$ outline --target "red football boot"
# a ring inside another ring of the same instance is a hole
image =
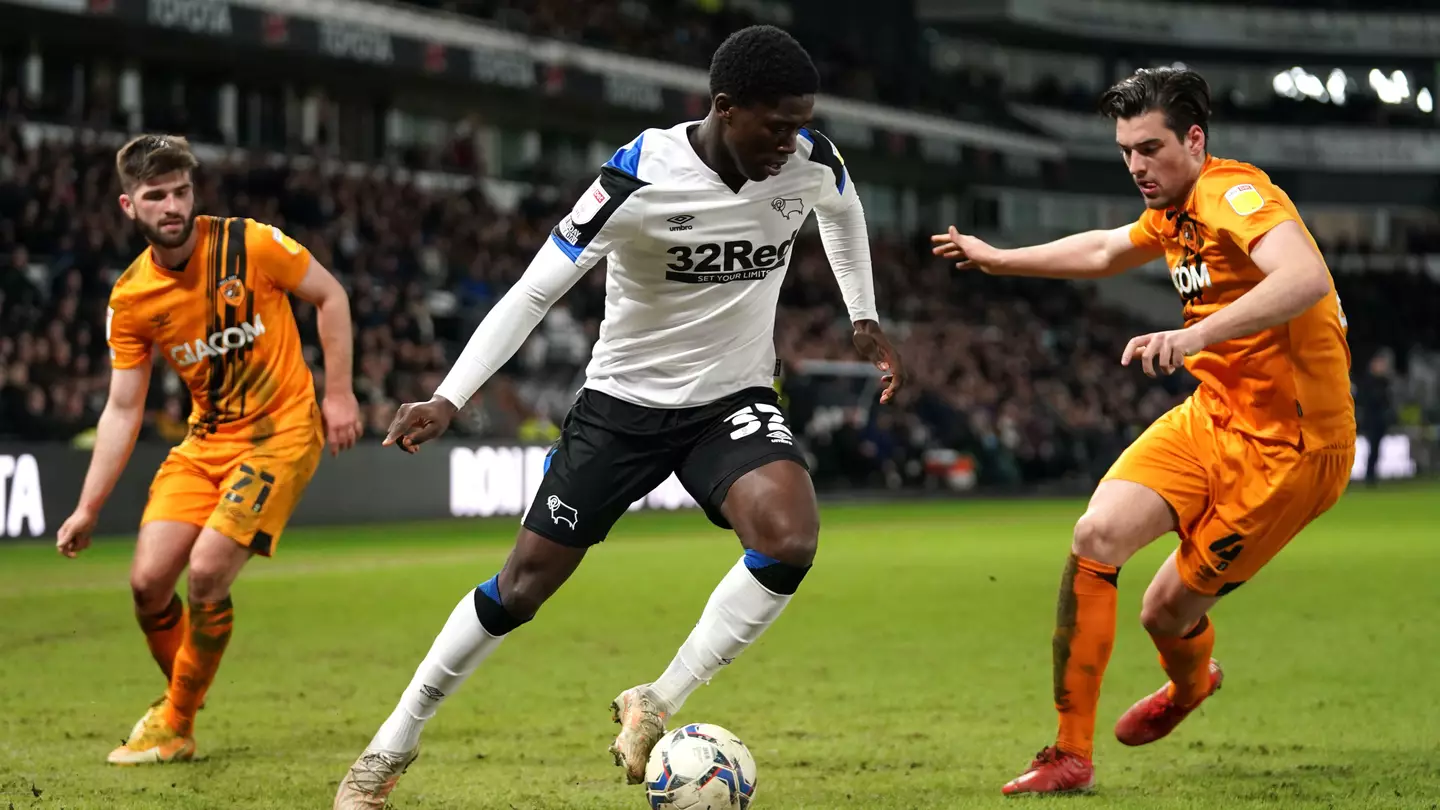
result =
[[[1189,706],[1181,706],[1174,702],[1170,696],[1171,683],[1134,704],[1118,721],[1115,728],[1116,737],[1122,743],[1129,746],[1138,746],[1152,743],[1168,735],[1196,708],[1208,697],[1218,691],[1223,681],[1223,672],[1218,662],[1212,659],[1209,664],[1210,689],[1200,700]]]
[[[1005,785],[1001,791],[1008,796],[1027,794],[1063,793],[1085,791],[1093,786],[1094,770],[1092,761],[1050,746],[1041,751],[1023,774]]]

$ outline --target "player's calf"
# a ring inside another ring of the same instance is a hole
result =
[[[569,549],[523,529],[503,572],[486,581],[459,601],[389,717],[382,725],[341,784],[334,803],[337,810],[356,808],[381,808],[400,777],[418,755],[421,732],[446,698],[455,693],[510,632],[532,619],[541,604],[561,586],[583,558],[584,549]]]
[[[663,674],[652,684],[638,686],[621,693],[611,705],[613,719],[623,727],[609,749],[617,766],[625,768],[628,784],[643,783],[645,766],[652,748],[665,733],[665,721],[681,708],[690,695],[754,643],[782,612],[810,569],[777,561],[750,549],[717,585],[693,630]]]
[[[507,634],[525,622],[507,611],[497,587],[497,578],[491,578],[459,601],[403,692],[397,705],[348,772],[338,788],[334,803],[335,810],[381,810],[403,774],[419,755],[421,732],[447,697],[455,693],[468,678],[499,645]]]
[[[723,493],[720,507],[709,506],[713,518],[716,512],[736,530],[747,550],[714,590],[700,618],[661,677],[653,683],[626,690],[611,704],[613,718],[623,726],[609,750],[631,784],[642,783],[649,753],[665,732],[665,720],[681,708],[690,695],[759,638],[781,613],[809,571],[818,543],[819,517],[807,471],[789,460],[764,465],[742,475]]]
[[[499,645],[508,634],[527,621],[510,612],[498,589],[497,577],[492,577],[458,602],[401,696],[399,703],[372,740],[366,751],[408,756],[418,750],[420,736],[426,723],[433,718],[446,698],[455,693],[474,671]]]

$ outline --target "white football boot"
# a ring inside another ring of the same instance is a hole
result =
[[[665,722],[671,713],[648,683],[624,691],[611,702],[613,720],[623,726],[609,750],[616,765],[626,769],[627,784],[643,784],[646,766],[652,749],[666,732]]]
[[[418,745],[413,751],[400,753],[378,750],[366,750],[352,766],[340,785],[334,801],[333,810],[383,810],[388,797],[395,787],[399,779],[418,756],[419,750]]]

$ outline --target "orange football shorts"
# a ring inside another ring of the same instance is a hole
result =
[[[280,432],[257,444],[247,439],[192,435],[171,450],[153,480],[141,523],[173,520],[213,529],[260,555],[270,556],[317,468],[323,451],[324,437],[318,418],[314,424]]]
[[[1172,507],[1178,519],[1179,548],[1176,558],[1183,583],[1194,592],[1221,596],[1245,583],[1307,525],[1334,505],[1348,486],[1355,453],[1354,444],[1303,451],[1289,443],[1265,440],[1223,428],[1192,398],[1177,406],[1153,423],[1117,460],[1103,480],[1125,480],[1143,485],[1159,493]]]

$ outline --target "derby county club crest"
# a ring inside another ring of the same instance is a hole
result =
[[[246,289],[241,279],[236,276],[231,276],[223,279],[218,288],[221,297],[230,307],[240,307],[246,299]]]

